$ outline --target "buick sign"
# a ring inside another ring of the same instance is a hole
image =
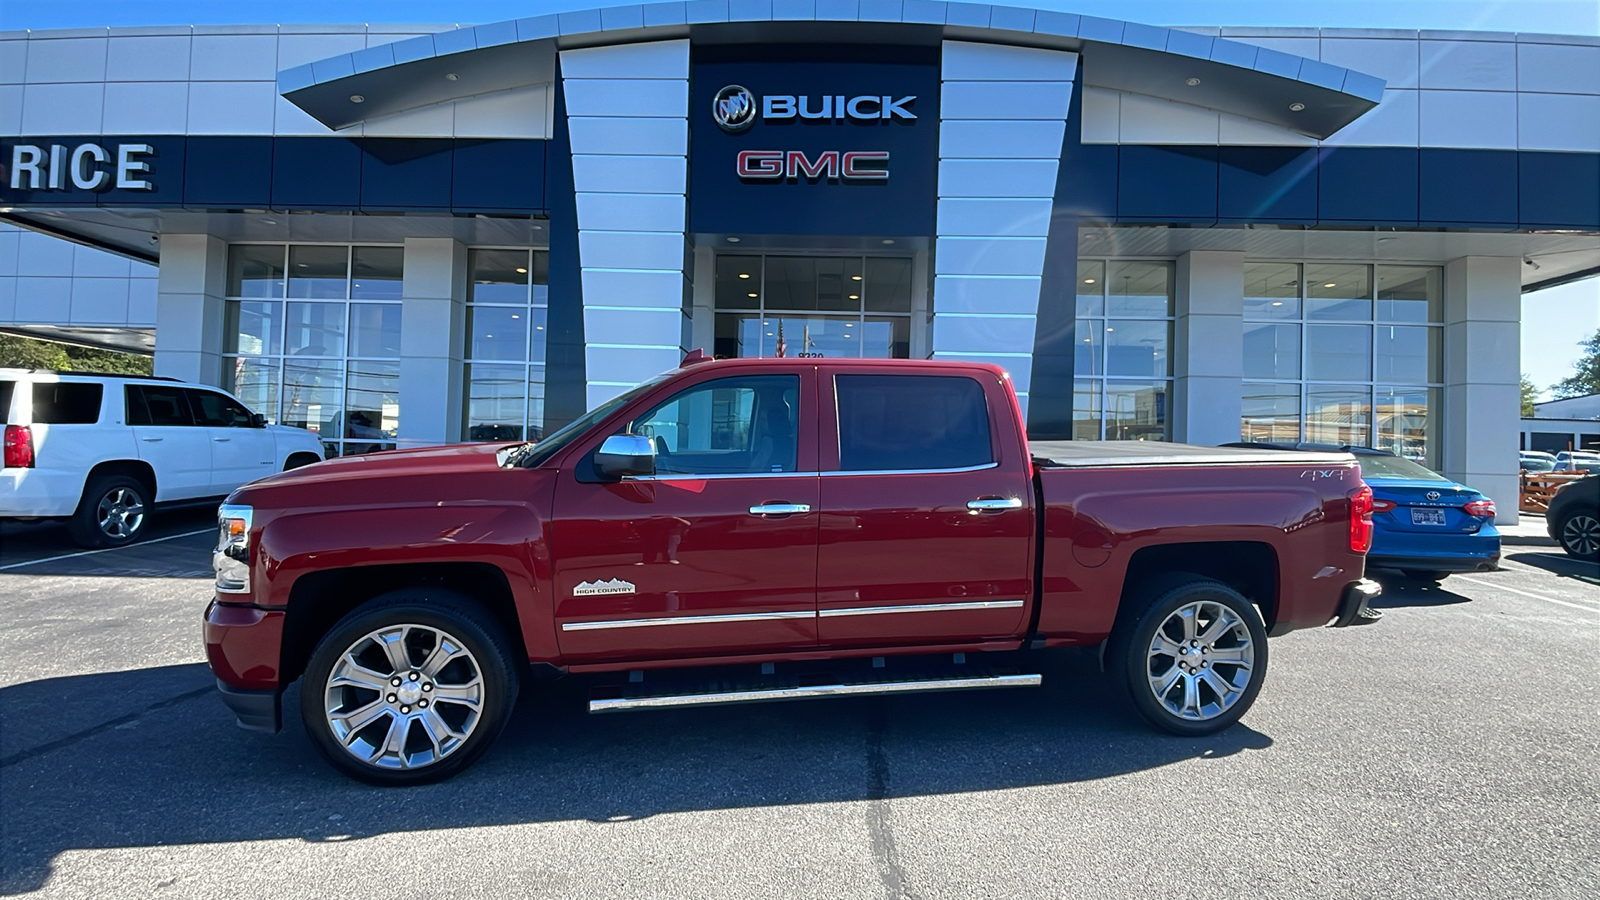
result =
[[[756,105],[754,95],[746,88],[739,85],[728,85],[717,92],[713,99],[713,112],[714,120],[723,131],[730,133],[740,133],[754,124],[756,117]]]

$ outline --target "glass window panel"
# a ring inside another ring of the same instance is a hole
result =
[[[283,298],[285,293],[284,268],[286,247],[280,245],[233,245],[229,247],[229,259],[228,282],[226,292],[228,297],[267,298]]]
[[[854,326],[863,330],[861,356],[868,358],[909,358],[909,343],[910,319],[906,317],[881,317],[867,316],[861,325]]]
[[[544,437],[545,367],[540,365],[530,367],[528,387],[529,395],[527,440],[540,440]]]
[[[994,460],[986,398],[979,381],[965,376],[840,375],[835,378],[838,402],[840,470],[867,471],[958,468],[986,464]]]
[[[228,396],[215,391],[196,389],[189,389],[188,393],[191,409],[198,425],[209,427],[230,427],[245,428],[252,427],[252,412]],[[36,403],[35,414],[37,423],[38,408]]]
[[[1242,390],[1241,439],[1247,441],[1296,443],[1300,438],[1300,385],[1288,383],[1273,384],[1245,383]]]
[[[341,420],[344,380],[344,363],[287,358],[283,363],[282,423],[289,426],[305,428],[319,434],[326,448],[337,446],[342,424]]]
[[[1107,440],[1146,440],[1163,441],[1170,440],[1168,408],[1171,382],[1163,381],[1150,383],[1107,381],[1104,408],[1105,436]]]
[[[745,316],[718,312],[714,319],[714,331],[713,354],[719,358],[739,358],[758,355],[752,349],[746,353],[741,341],[741,336],[744,332],[740,325]]]
[[[348,291],[347,274],[349,250],[348,246],[291,245],[289,249],[288,294],[289,298],[324,299],[345,299]]]
[[[1118,320],[1107,320],[1105,337],[1106,349],[1106,374],[1116,376],[1160,377],[1171,374],[1169,353],[1171,322],[1161,321]]]
[[[1104,321],[1096,319],[1078,319],[1075,323],[1075,358],[1074,373],[1079,376],[1104,374],[1102,367],[1104,336]]]
[[[1438,467],[1438,443],[1430,439],[1430,421],[1438,407],[1438,389],[1379,387],[1376,392],[1374,448],[1384,449],[1433,469]]]
[[[470,358],[477,361],[492,361],[497,360],[527,362],[529,349],[528,336],[531,310],[527,308],[491,307],[478,306],[468,308],[468,332],[471,336]]]
[[[1075,380],[1074,388],[1072,440],[1101,440],[1101,391],[1103,382],[1096,380]]]
[[[869,312],[911,312],[912,260],[903,258],[868,258],[866,262],[865,283],[867,288],[865,292],[865,309]]]
[[[1372,327],[1367,325],[1307,325],[1306,330],[1305,353],[1305,371],[1307,379],[1321,381],[1371,380]]]
[[[1105,264],[1100,261],[1079,261],[1078,266],[1077,283],[1076,314],[1081,316],[1096,315],[1104,315]]]
[[[1380,321],[1419,323],[1442,321],[1442,269],[1435,267],[1405,266],[1377,266],[1377,316]]]
[[[288,355],[338,357],[344,355],[346,324],[346,303],[319,303],[291,302],[286,305],[286,345]]]
[[[1407,326],[1377,325],[1376,330],[1375,381],[1418,384],[1440,381],[1439,368],[1439,341],[1441,329],[1427,326]]]
[[[821,308],[818,303],[816,260],[802,257],[767,257],[765,263],[765,293],[764,307],[769,310],[815,310]]]
[[[765,315],[747,314],[739,317],[739,345],[742,356],[801,358],[859,358],[862,354],[862,325],[857,317],[798,316],[787,314],[769,313]],[[876,330],[881,341],[892,340],[892,334],[879,326]]]
[[[1248,378],[1280,378],[1295,379],[1300,377],[1300,326],[1296,324],[1267,324],[1245,323],[1244,328],[1244,375]]]
[[[816,308],[820,310],[849,311],[860,312],[863,308],[863,260],[858,257],[841,258],[821,258],[814,260],[816,275]],[[908,287],[907,309],[909,309],[909,291]]]
[[[1371,320],[1373,313],[1370,267],[1365,265],[1331,264],[1305,264],[1304,269],[1306,308],[1306,318],[1324,320]]]
[[[350,363],[348,370],[345,414],[342,432],[345,454],[374,452],[394,449],[399,417],[399,363],[365,361]]]
[[[405,251],[399,247],[355,247],[352,251],[352,272],[351,297],[355,299],[376,299],[399,300],[402,296],[403,259]]]
[[[398,304],[351,303],[350,310],[349,354],[357,357],[399,358],[402,306]]]
[[[1308,388],[1305,401],[1305,440],[1309,442],[1359,446],[1368,446],[1371,428],[1370,391],[1365,385],[1319,386]]]
[[[264,360],[240,358],[224,359],[224,387],[241,400],[251,411],[264,415],[270,423],[278,423],[278,394],[280,363],[276,360]]]
[[[716,474],[796,471],[800,378],[791,374],[720,379],[687,388],[628,425],[628,430],[651,437],[657,446],[656,471],[663,474]]]
[[[526,410],[527,372],[525,366],[491,365],[467,365],[468,397],[466,416],[468,441],[514,441],[523,439]]]
[[[755,256],[718,256],[716,260],[715,305],[717,309],[757,309],[760,305],[760,293],[762,281],[762,258]]]
[[[468,286],[468,301],[479,303],[496,303],[521,305],[529,303],[530,255],[528,250],[508,250],[474,249],[469,251],[469,270],[471,274]]]
[[[225,352],[252,356],[263,355],[281,355],[282,348],[284,303],[278,301],[237,300],[226,304]]]
[[[532,255],[532,284],[537,285],[547,285],[549,274],[549,252],[545,250],[533,250]]]
[[[548,334],[547,327],[548,311],[543,308],[535,308],[530,310],[528,315],[533,328],[529,357],[530,362],[543,363],[546,359],[547,338]]]
[[[1151,317],[1171,316],[1172,312],[1172,264],[1164,262],[1111,262],[1107,275],[1107,294],[1106,307],[1108,315]]]
[[[1300,317],[1300,266],[1296,264],[1264,263],[1247,263],[1244,267],[1244,314],[1247,319],[1295,319]]]

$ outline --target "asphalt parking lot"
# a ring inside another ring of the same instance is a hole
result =
[[[526,693],[513,725],[479,765],[447,784],[404,790],[375,789],[344,780],[319,759],[292,714],[282,735],[239,731],[212,691],[200,646],[199,617],[209,594],[210,512],[164,521],[161,540],[118,551],[77,555],[41,526],[0,530],[0,893],[61,897],[144,896],[201,897],[1072,897],[1600,897],[1600,681],[1589,664],[1600,641],[1600,571],[1538,546],[1509,546],[1504,571],[1389,587],[1377,627],[1298,633],[1272,643],[1272,670],[1260,700],[1242,724],[1208,740],[1155,735],[1108,702],[1092,656],[1066,653],[1046,660],[1042,689],[587,717],[580,689],[565,682]]]

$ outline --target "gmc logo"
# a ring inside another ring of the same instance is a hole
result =
[[[740,178],[767,180],[796,179],[803,177],[809,180],[824,178],[828,180],[883,181],[888,179],[889,173],[886,164],[889,158],[888,151],[820,151],[814,160],[801,150],[744,150],[737,154],[737,172]]]

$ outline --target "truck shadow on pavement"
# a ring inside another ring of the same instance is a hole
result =
[[[285,697],[285,732],[272,737],[241,731],[211,691],[211,674],[201,663],[51,679],[0,688],[0,717],[7,738],[0,757],[0,834],[4,835],[0,894],[25,893],[44,886],[63,851],[300,838],[308,842],[341,842],[387,833],[570,820],[617,822],[676,812],[856,801],[1084,782],[1196,759],[1223,757],[1271,746],[1271,738],[1240,724],[1209,738],[1177,738],[1153,732],[1113,701],[1092,654],[1062,652],[1043,659],[1044,686],[1036,689],[790,703],[589,716],[583,682],[533,683],[499,742],[473,768],[442,784],[403,789],[372,788],[340,777],[318,756],[299,724],[297,688]]]
[[[1407,578],[1398,573],[1380,572],[1368,574],[1382,584],[1382,593],[1370,605],[1379,609],[1398,607],[1440,607],[1470,602],[1470,598],[1452,592],[1445,586],[1449,581],[1437,582]]]

